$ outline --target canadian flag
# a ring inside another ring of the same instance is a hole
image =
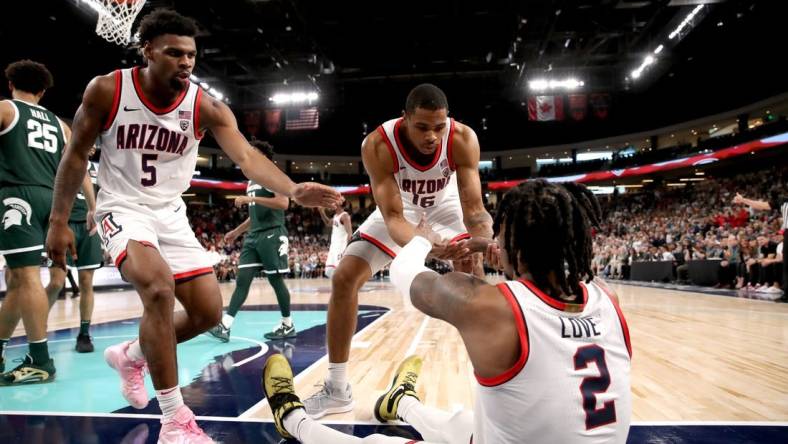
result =
[[[528,98],[528,108],[529,120],[541,121],[564,120],[564,115],[563,96],[536,96]]]

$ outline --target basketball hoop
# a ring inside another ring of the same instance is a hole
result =
[[[98,7],[94,7],[98,12],[98,19],[96,29],[96,33],[109,42],[124,46],[128,46],[131,35],[131,28],[136,17],[144,5],[147,0],[91,0]]]

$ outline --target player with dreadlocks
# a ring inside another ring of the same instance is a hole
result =
[[[475,415],[465,411],[452,414],[420,404],[414,387],[422,364],[420,357],[411,356],[401,364],[388,391],[376,403],[374,413],[378,421],[404,420],[415,428],[428,443],[499,444],[548,441],[566,443],[624,443],[627,438],[631,418],[630,365],[631,348],[627,326],[615,296],[591,271],[592,228],[599,225],[602,213],[594,196],[582,184],[555,184],[540,180],[525,182],[508,192],[498,206],[494,223],[495,241],[474,238],[465,245],[473,251],[485,251],[488,264],[503,269],[509,280],[494,286],[464,272],[440,275],[422,266],[437,236],[422,220],[415,237],[403,248],[391,265],[391,282],[424,313],[452,324],[461,333],[478,381]],[[280,354],[268,360],[263,375],[264,389],[280,434],[308,443],[407,443],[406,439],[373,435],[363,439],[350,437],[320,425],[308,417],[293,389],[291,368]]]

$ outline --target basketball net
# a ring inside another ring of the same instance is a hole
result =
[[[98,5],[98,8],[93,8],[98,11],[98,21],[96,27],[96,33],[109,42],[124,46],[128,46],[131,36],[131,30],[134,20],[145,4],[146,0],[92,0],[93,3]]]

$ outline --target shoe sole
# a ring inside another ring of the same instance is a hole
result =
[[[5,385],[0,385],[0,387],[4,387],[21,386],[33,385],[44,384],[54,382],[55,378],[54,374],[45,380],[33,382],[14,383]]]
[[[293,333],[292,335],[280,336],[271,336],[267,333],[263,335],[265,339],[273,340],[282,339],[286,339],[293,338],[297,337],[297,333]]]
[[[345,413],[353,410],[355,406],[355,403],[352,399],[351,402],[346,406],[328,408],[320,412],[313,415],[308,412],[307,411],[307,415],[313,419],[317,420],[327,415],[334,414]]]
[[[380,416],[379,410],[384,400],[391,392],[397,386],[396,382],[400,374],[396,374],[393,379],[391,384],[387,391],[383,395],[379,397],[375,404],[374,411],[374,415],[377,420],[382,423],[385,423],[389,421]]]

